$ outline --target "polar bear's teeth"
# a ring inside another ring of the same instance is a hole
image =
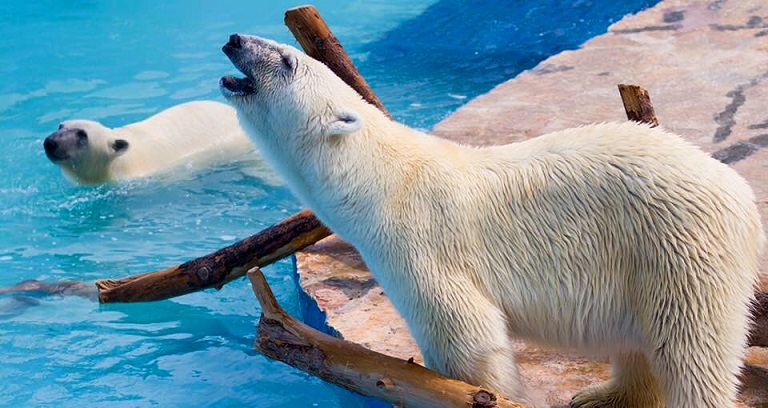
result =
[[[221,78],[219,84],[221,89],[231,94],[238,95],[242,95],[251,94],[255,92],[255,88],[250,80],[245,78],[238,78],[228,75]]]

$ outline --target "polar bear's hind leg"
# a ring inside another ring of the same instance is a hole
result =
[[[611,356],[612,370],[612,379],[604,383],[589,387],[576,394],[569,405],[574,408],[660,408],[664,407],[653,372],[644,354],[639,352],[628,352],[626,353],[618,353]]]

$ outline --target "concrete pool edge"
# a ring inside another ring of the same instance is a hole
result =
[[[662,126],[678,133],[710,152],[747,151],[744,157],[733,156],[733,166],[753,184],[764,220],[768,218],[768,181],[765,175],[768,152],[760,141],[768,126],[768,114],[761,108],[768,99],[768,60],[764,57],[768,44],[768,6],[757,0],[703,2],[679,0],[665,0],[654,7],[626,17],[612,26],[606,34],[593,38],[577,50],[560,53],[475,99],[436,126],[434,133],[452,140],[473,144],[502,144],[525,139],[549,131],[596,122],[626,120],[616,87],[617,83],[637,83],[649,90]],[[380,352],[403,358],[420,357],[404,323],[393,309],[353,249],[333,236],[296,255],[297,274],[301,288],[326,316],[326,324],[345,338]],[[606,364],[518,343],[521,371],[531,389],[551,406],[562,406],[578,389],[607,377],[609,369]],[[768,351],[752,349],[748,360],[758,372],[749,374],[746,391],[739,402],[746,407],[768,403]]]

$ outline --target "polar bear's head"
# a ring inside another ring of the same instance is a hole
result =
[[[223,77],[220,82],[222,93],[239,111],[244,126],[256,130],[249,133],[263,150],[286,149],[297,149],[308,148],[334,136],[352,133],[361,129],[363,120],[357,110],[363,102],[361,97],[324,65],[291,46],[253,36],[233,34],[222,50],[246,78]]]
[[[98,122],[86,120],[73,120],[62,122],[57,130],[48,136],[43,143],[46,155],[51,161],[60,166],[64,174],[80,184],[92,184],[105,181],[109,176],[110,166],[113,160],[128,151],[129,147],[128,141],[113,137],[113,130],[104,126]]]

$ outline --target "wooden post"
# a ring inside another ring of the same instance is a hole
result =
[[[338,40],[330,30],[314,6],[303,6],[287,10],[283,21],[308,55],[326,64],[334,73],[360,93],[363,98],[391,118],[390,114],[376,95],[370,88],[363,77],[356,68]]]
[[[647,123],[654,127],[658,126],[658,121],[648,93],[646,90],[636,85],[619,84],[618,87],[625,109],[627,116],[629,120],[643,123]]]
[[[401,360],[365,348],[359,345],[324,334],[296,320],[280,307],[260,270],[256,268],[247,273],[262,310],[255,348],[270,358],[276,359],[324,380],[360,394],[384,400],[397,406],[435,408],[450,407],[495,408],[521,408],[525,407],[491,391],[447,377],[410,361]]]

